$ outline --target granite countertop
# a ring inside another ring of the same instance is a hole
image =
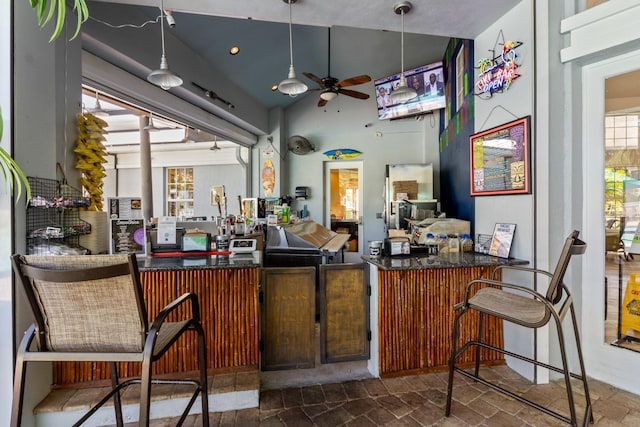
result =
[[[184,270],[212,269],[231,268],[253,268],[262,266],[260,251],[254,251],[253,253],[247,254],[232,254],[227,256],[217,255],[194,256],[174,257],[148,256],[138,258],[138,264],[140,272],[151,271]]]
[[[437,255],[417,254],[389,257],[384,256],[375,258],[368,256],[361,257],[364,261],[377,266],[380,270],[416,270],[427,269],[460,268],[506,265],[525,265],[529,263],[528,261],[514,258],[500,258],[483,254],[468,252],[451,254],[445,253]]]

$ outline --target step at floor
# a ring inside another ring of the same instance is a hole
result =
[[[56,426],[71,425],[77,420],[109,391],[109,386],[84,389],[55,389],[34,409],[37,426]],[[259,407],[260,376],[259,371],[253,371],[214,375],[209,377],[209,412],[218,412]],[[152,385],[151,417],[156,419],[179,416],[188,402],[193,390],[190,385]],[[124,422],[135,423],[138,419],[139,385],[133,385],[126,388],[122,394]],[[112,399],[83,425],[89,427],[115,425],[115,416]],[[190,413],[197,414],[201,412],[199,400],[194,403]]]

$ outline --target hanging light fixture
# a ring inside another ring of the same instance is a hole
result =
[[[280,82],[278,86],[279,91],[290,96],[294,97],[307,91],[308,87],[296,77],[296,75],[293,63],[292,31],[292,4],[298,0],[283,0],[284,2],[289,4],[289,36],[290,58],[290,65],[287,79]]]
[[[189,127],[185,127],[185,131],[184,138],[180,141],[183,143],[194,143],[194,141],[190,138],[189,133]]]
[[[411,3],[407,1],[394,5],[394,12],[401,15],[402,26],[401,39],[401,67],[400,82],[398,88],[392,91],[389,96],[392,103],[403,103],[417,96],[417,93],[414,89],[407,86],[406,79],[404,73],[404,15],[410,11],[412,7]]]
[[[153,115],[154,114],[150,113],[148,124],[144,127],[144,130],[151,132],[157,131],[160,130],[156,127],[155,126],[153,120]]]
[[[108,112],[102,108],[99,98],[99,94],[96,90],[95,100],[95,104],[93,108],[89,109],[89,112],[98,117],[103,117],[108,116]]]
[[[217,144],[217,136],[214,135],[214,144],[211,148],[210,146],[210,150],[215,151],[221,150],[221,149]]]
[[[161,2],[161,14],[160,18],[161,30],[161,34],[162,54],[160,64],[160,68],[153,71],[146,77],[148,81],[166,90],[182,85],[183,81],[178,75],[169,70],[168,63],[166,58],[165,49],[164,26],[164,9],[163,0]]]

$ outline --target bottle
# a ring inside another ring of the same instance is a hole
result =
[[[427,248],[427,254],[430,255],[437,255],[439,252],[439,247],[437,242],[436,239],[432,233],[428,233],[426,237],[425,244]]]
[[[448,245],[449,253],[455,253],[460,252],[460,240],[458,234],[450,234],[448,237]]]
[[[473,249],[473,242],[468,234],[463,234],[461,237],[461,243],[460,241],[461,248],[461,252],[471,252]]]
[[[439,248],[439,252],[444,252],[449,249],[448,248],[448,240],[447,235],[443,234],[439,234],[437,240]]]
[[[284,224],[288,224],[289,222],[289,208],[287,203],[284,203],[281,208],[282,222]]]

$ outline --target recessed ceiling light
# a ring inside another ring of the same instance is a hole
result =
[[[229,53],[232,55],[236,55],[238,54],[240,50],[239,46],[233,46],[229,49]]]
[[[275,84],[273,86],[272,84],[271,90],[274,91],[278,90],[278,86],[279,85]]]

